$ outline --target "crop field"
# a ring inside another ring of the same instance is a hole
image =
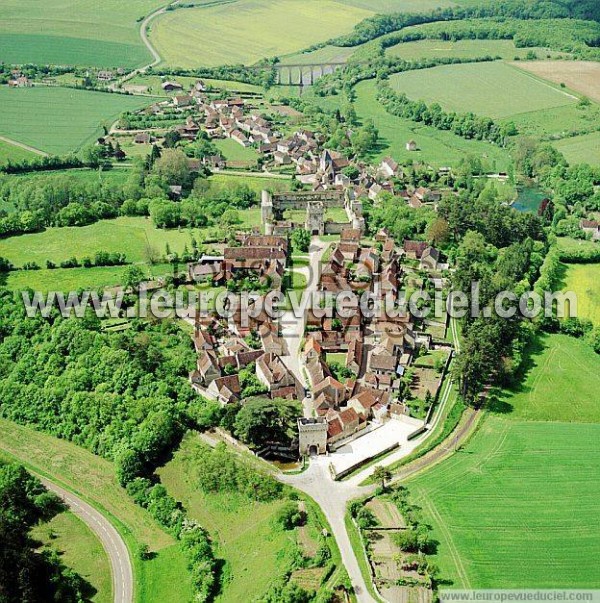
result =
[[[485,142],[463,139],[450,132],[440,131],[434,128],[421,125],[411,121],[393,116],[386,112],[377,100],[374,81],[360,82],[355,88],[356,94],[355,108],[360,119],[372,118],[380,133],[380,145],[376,153],[377,157],[392,155],[397,161],[402,162],[409,160],[422,161],[438,167],[443,166],[455,166],[468,155],[476,155],[487,161],[492,169],[502,171],[507,170],[511,159],[505,150]],[[419,150],[415,152],[406,151],[406,144],[411,138],[417,142]]]
[[[423,100],[428,103],[438,102],[445,110],[463,112],[469,111],[492,118],[508,118],[521,113],[541,111],[576,104],[577,99],[571,95],[548,84],[542,82],[502,62],[442,66],[392,75],[390,79],[393,88],[404,93],[412,100]]]
[[[218,557],[226,560],[230,578],[216,599],[217,603],[234,603],[254,600],[264,592],[273,578],[282,572],[286,559],[282,554],[293,542],[285,532],[273,528],[272,523],[276,513],[285,502],[279,501],[270,503],[250,502],[245,498],[227,493],[204,494],[195,483],[195,474],[190,455],[198,439],[190,434],[184,439],[180,448],[167,465],[158,471],[162,482],[170,494],[182,502],[189,516],[208,529],[212,537],[216,540]]]
[[[600,63],[581,61],[547,61],[541,62],[536,61],[532,62],[519,62],[518,67],[540,77],[551,81],[557,84],[565,84],[565,86],[595,101],[600,102]]]
[[[425,58],[432,59],[447,57],[465,59],[489,56],[512,60],[516,57],[524,58],[528,52],[533,51],[544,57],[550,50],[542,48],[517,48],[512,40],[460,40],[456,41],[434,40],[420,40],[412,42],[401,43],[386,49],[386,55],[397,57],[407,60],[413,60]]]
[[[581,342],[564,336],[556,335],[542,338],[531,351],[529,372],[520,392],[509,392],[492,402],[480,428],[462,450],[437,466],[410,481],[409,486],[428,521],[432,522],[435,537],[439,542],[437,558],[442,578],[451,580],[454,588],[566,588],[593,588],[599,577],[595,554],[600,544],[600,526],[596,520],[600,482],[590,477],[600,469],[600,448],[597,444],[600,433],[600,408],[596,397],[600,381],[600,358]]]
[[[101,67],[135,67],[150,61],[150,55],[140,39],[138,20],[164,4],[163,0],[137,0],[133,2],[123,2],[119,0],[106,0],[100,3],[95,0],[48,0],[41,2],[34,0],[3,0],[0,6],[0,44],[3,60],[8,63],[27,63],[94,66]]]
[[[90,600],[94,603],[109,603],[113,600],[111,596],[112,585],[110,564],[106,553],[99,539],[82,520],[68,510],[56,516],[49,522],[34,528],[31,533],[32,537],[45,546],[58,551],[61,561],[76,572],[90,584],[95,593]]]
[[[16,145],[7,142],[0,139],[0,166],[5,165],[9,160],[15,162],[34,159],[37,155]]]
[[[600,264],[572,264],[567,266],[564,283],[564,291],[573,291],[577,296],[577,317],[592,320],[598,326],[600,326]]]
[[[595,132],[591,134],[567,138],[552,144],[564,155],[570,164],[585,163],[596,166],[600,166],[600,132]]]
[[[275,4],[267,0],[238,0],[233,8],[230,4],[217,4],[206,7],[172,11],[156,20],[152,27],[151,38],[166,64],[183,67],[212,66],[241,63],[251,64],[265,57],[294,53],[318,42],[349,32],[356,23],[373,14],[370,10],[343,5],[333,0],[281,0]]]
[[[75,151],[92,142],[101,132],[101,125],[109,126],[123,111],[136,109],[151,103],[152,99],[63,88],[40,87],[13,89],[0,87],[0,134],[39,149],[55,154],[64,154]]]

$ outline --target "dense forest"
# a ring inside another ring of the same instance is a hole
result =
[[[46,522],[65,509],[58,497],[48,492],[38,479],[32,476],[21,466],[0,461],[0,540],[2,544],[0,558],[0,600],[4,603],[50,603],[80,603],[92,594],[90,585],[78,575],[63,564],[56,552],[50,549],[38,550],[40,544],[32,539],[29,532],[37,523]]]

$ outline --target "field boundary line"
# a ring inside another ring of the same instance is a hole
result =
[[[48,153],[37,148],[15,140],[7,137],[3,135],[0,135],[0,140],[9,144],[31,152],[38,155],[46,157],[48,156]]]

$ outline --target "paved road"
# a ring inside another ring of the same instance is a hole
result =
[[[344,521],[347,503],[351,500],[369,493],[370,488],[360,488],[344,482],[333,482],[327,466],[329,461],[327,457],[322,456],[311,459],[310,467],[303,473],[296,475],[278,475],[278,479],[310,495],[322,509],[331,527],[334,536],[340,550],[343,563],[348,573],[359,603],[377,603],[368,591],[346,529]]]
[[[109,557],[112,570],[114,603],[133,603],[133,571],[127,548],[123,540],[117,531],[104,516],[91,506],[70,492],[41,477],[40,481],[51,491],[58,495],[75,515],[79,517],[99,538]]]
[[[158,16],[165,13],[168,7],[176,6],[181,0],[176,0],[158,9],[146,16],[140,25],[140,34],[142,41],[149,51],[153,58],[152,62],[144,66],[134,70],[119,80],[121,85],[139,74],[145,73],[149,68],[157,66],[162,60],[162,58],[150,41],[148,34],[148,27],[152,21]]]
[[[288,355],[282,357],[282,361],[301,383],[307,386],[308,384],[301,366],[300,356],[301,352],[300,345],[304,337],[306,321],[306,311],[300,313],[300,318],[291,310],[283,313],[280,320],[282,336],[286,342]],[[321,272],[321,260],[329,244],[322,241],[317,237],[313,237],[310,247],[309,260],[309,266],[302,271],[307,279],[307,287],[301,292],[302,302],[306,302],[308,308],[312,296],[318,289]],[[298,304],[302,303],[299,299]]]

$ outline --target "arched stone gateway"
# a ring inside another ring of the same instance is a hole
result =
[[[325,454],[327,450],[327,436],[328,424],[324,417],[316,418],[298,418],[299,442],[299,452],[301,456],[315,456],[318,454]]]

